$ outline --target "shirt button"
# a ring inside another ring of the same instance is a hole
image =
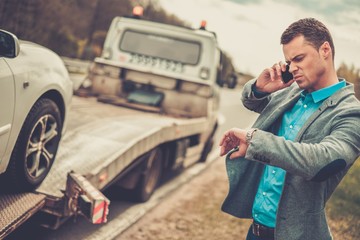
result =
[[[257,215],[259,214],[255,214],[255,217],[259,216]]]
[[[292,125],[289,126],[291,130],[293,127],[293,125]]]
[[[266,194],[266,192],[261,193],[265,196]]]
[[[274,174],[277,172],[274,170],[271,172]]]
[[[307,108],[307,105],[305,103],[304,108]]]

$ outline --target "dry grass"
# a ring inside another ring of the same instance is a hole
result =
[[[329,219],[329,224],[335,239],[347,240],[360,239],[360,191],[359,187],[360,181],[360,157],[349,171],[346,176],[340,184],[329,201],[327,205],[327,212]]]

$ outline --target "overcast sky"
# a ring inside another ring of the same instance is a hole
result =
[[[360,69],[360,1],[356,0],[304,0],[300,1],[282,0],[158,0],[162,7],[169,12],[188,22],[194,27],[198,27],[203,18],[208,22],[208,29],[217,33],[219,43],[221,48],[227,52],[232,58],[235,66],[237,70],[257,75],[265,68],[280,60],[284,60],[281,46],[279,40],[282,32],[293,22],[301,18],[308,17],[314,17],[325,23],[332,33],[336,50],[335,63],[337,68],[342,61],[348,64],[353,64]]]

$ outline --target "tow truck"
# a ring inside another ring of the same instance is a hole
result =
[[[83,215],[92,223],[105,223],[110,202],[101,192],[112,185],[120,185],[133,200],[143,202],[148,200],[160,182],[161,177],[171,172],[205,160],[213,145],[213,138],[218,125],[219,92],[220,50],[214,33],[206,30],[204,25],[199,29],[186,28],[127,17],[115,17],[110,26],[104,45],[102,55],[94,60],[86,78],[74,95],[68,121],[68,129],[62,140],[53,166],[43,183],[34,192],[0,194],[0,239],[7,235],[28,219],[34,216],[45,227],[56,229],[69,218],[75,215]]]

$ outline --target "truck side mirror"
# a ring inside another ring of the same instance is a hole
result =
[[[216,81],[217,85],[221,87],[223,87],[225,82],[223,79],[219,78],[217,78]]]
[[[238,81],[237,77],[234,73],[232,74],[228,77],[227,84],[228,88],[233,89],[237,86]]]
[[[19,41],[17,37],[13,34],[9,32],[2,30],[0,30],[0,57],[13,58],[14,58],[17,56],[18,56],[20,49]]]

